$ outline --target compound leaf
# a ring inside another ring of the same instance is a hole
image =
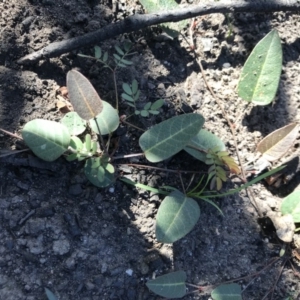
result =
[[[79,115],[75,112],[69,112],[62,118],[61,123],[64,125],[68,128],[70,135],[78,135],[84,132],[86,128],[86,121],[79,117]]]
[[[156,218],[156,237],[158,241],[165,243],[173,243],[181,238],[191,231],[197,222],[200,216],[200,209],[196,201],[188,197],[177,190],[175,190],[168,195],[162,202],[158,210]]]
[[[285,126],[271,133],[267,136],[258,144],[257,149],[263,156],[266,159],[271,162],[276,161],[286,153],[293,144],[297,137],[299,128],[297,123],[292,123]]]
[[[104,169],[105,173],[104,171],[103,178],[102,176],[100,181],[98,177],[99,175],[99,168],[101,168],[100,173],[103,168],[100,164],[100,158],[98,157],[96,158],[91,158],[87,159],[84,167],[84,171],[86,176],[91,183],[96,186],[101,188],[106,187],[113,183],[114,181],[114,173],[110,173],[107,169]]]
[[[184,149],[185,151],[197,159],[205,163],[207,158],[207,154],[208,150],[212,150],[216,152],[225,150],[225,145],[222,140],[220,140],[217,136],[210,132],[204,129],[201,129],[196,136],[195,136],[191,139],[189,143],[192,147],[186,146]],[[204,152],[202,152],[194,148],[198,148]]]
[[[273,101],[277,91],[279,83],[282,66],[282,50],[280,38],[276,30],[273,30],[263,38],[255,47],[245,63],[238,85],[238,95],[243,99],[258,105],[266,105]]]
[[[94,88],[88,79],[79,72],[75,70],[70,70],[67,75],[67,84],[68,92],[71,104],[72,104],[74,109],[82,119],[87,120],[95,117],[102,111],[103,107],[102,101]]]
[[[296,190],[283,199],[281,206],[281,211],[283,215],[290,214],[291,214],[295,223],[296,223],[300,222],[300,190]]]
[[[172,156],[183,149],[187,145],[191,139],[193,137],[197,134],[204,123],[204,117],[198,114],[184,114],[172,118],[162,122],[143,133],[139,140],[139,144],[145,155],[147,159],[151,162],[158,162],[166,159]]]
[[[42,159],[46,161],[54,161],[60,156],[67,150],[70,143],[70,135],[67,128],[62,124],[52,121],[39,119],[35,119],[27,123],[24,127],[22,131],[22,136],[27,146],[33,151],[35,155]]]
[[[104,101],[102,101],[103,105],[103,109],[101,113],[96,117],[97,122],[101,132],[101,135],[104,135],[109,134],[113,132],[118,128],[119,124],[119,117],[117,112],[108,102]],[[90,123],[91,129],[99,135],[99,131],[95,120],[91,118]]]
[[[183,297],[186,293],[186,283],[185,285],[186,277],[186,273],[183,271],[177,271],[171,273],[160,276],[153,280],[148,281],[146,284],[149,289],[153,292],[160,296],[168,298],[179,298]]]
[[[227,284],[221,285],[216,288],[212,291],[211,296],[213,300],[242,300],[241,291],[241,286],[235,283],[231,283],[233,284]]]

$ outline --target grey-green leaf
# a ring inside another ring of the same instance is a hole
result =
[[[71,146],[74,150],[79,151],[83,148],[83,144],[81,140],[76,136],[72,136],[70,142],[70,148]]]
[[[58,299],[48,288],[44,288],[46,295],[48,299],[49,300],[58,300]]]
[[[295,223],[299,223],[300,221],[300,190],[296,190],[290,194],[285,198],[283,200],[281,206],[281,212],[283,215],[290,214],[291,214]]]
[[[100,59],[102,55],[102,52],[100,47],[99,46],[95,46],[94,49],[94,54],[96,59]]]
[[[157,110],[163,106],[164,102],[164,100],[162,99],[158,99],[160,100],[156,100],[153,104],[152,102],[151,109],[152,110]]]
[[[245,63],[238,85],[238,95],[243,99],[258,105],[266,105],[273,101],[275,97],[278,88],[282,66],[282,50],[280,38],[276,30],[273,30],[263,38],[255,47]]]
[[[179,298],[183,297],[186,293],[186,283],[185,285],[186,277],[186,273],[183,271],[178,271],[170,273],[157,277],[156,279],[148,281],[146,284],[149,289],[153,292],[162,297],[171,298]]]
[[[79,117],[79,115],[75,112],[69,112],[62,118],[61,123],[63,124],[68,128],[70,135],[78,135],[84,132],[86,128],[86,121]]]
[[[123,64],[128,66],[133,64],[133,62],[125,59],[124,58],[120,60],[121,64],[122,62]]]
[[[138,89],[138,83],[136,79],[135,78],[132,82],[132,93],[135,94],[137,93]]]
[[[106,62],[108,59],[108,52],[105,52],[103,56],[103,60],[102,58],[103,62]]]
[[[118,46],[115,46],[116,51],[121,55],[124,56],[125,54],[123,50]]]
[[[117,54],[113,54],[113,55],[116,60],[117,61],[121,60],[121,57]]]
[[[241,291],[241,286],[235,283],[231,283],[233,284],[224,284],[219,286],[212,291],[211,296],[213,300],[242,300]]]
[[[154,110],[149,110],[148,112],[154,115],[157,115],[161,112]]]
[[[122,93],[121,95],[123,99],[131,102],[134,102],[134,99],[132,98],[133,97],[125,93]]]
[[[196,201],[188,197],[177,190],[175,190],[168,196],[163,200],[158,210],[156,218],[156,237],[158,241],[165,243],[173,243],[183,237],[190,232],[197,222],[200,216],[200,210],[199,206]]]
[[[145,155],[147,159],[151,162],[158,162],[166,159],[172,156],[183,149],[189,142],[199,131],[204,123],[204,119],[202,115],[196,114],[185,114],[183,115],[177,116],[167,120],[153,127],[144,133],[142,135],[139,140],[139,144]]]
[[[201,129],[198,134],[191,139],[189,145],[193,146],[192,147],[187,146],[183,149],[197,159],[201,161],[206,162],[206,152],[211,149],[211,150],[218,151],[224,151],[225,149],[225,145],[222,140],[221,140],[215,135],[208,131],[204,129]],[[205,152],[198,151],[196,148],[203,150]]]
[[[22,131],[22,136],[27,146],[33,151],[35,155],[42,159],[46,161],[54,161],[60,156],[67,150],[70,143],[70,135],[67,128],[62,124],[52,121],[39,119],[35,119],[27,123],[24,127]]]
[[[127,92],[128,95],[132,95],[133,93],[132,94],[132,90],[129,85],[130,84],[124,83],[123,82],[122,87],[126,94]]]
[[[144,110],[149,110],[151,106],[151,102],[147,102],[144,106]]]
[[[141,114],[142,117],[148,117],[149,116],[149,112],[146,110],[141,110],[140,114]]]
[[[109,134],[113,132],[118,128],[119,124],[119,117],[117,112],[110,104],[105,101],[101,101],[103,102],[103,109],[101,113],[96,117],[101,133],[101,135],[104,135]],[[91,129],[99,135],[99,131],[96,123],[94,119],[92,119],[88,122],[90,122]]]

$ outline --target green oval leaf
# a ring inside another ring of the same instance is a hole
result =
[[[164,100],[162,99],[158,99],[160,100],[156,100],[153,104],[152,102],[151,109],[152,110],[156,110],[160,108],[164,105]]]
[[[175,190],[168,195],[163,201],[160,206],[156,218],[156,237],[158,241],[165,243],[173,243],[181,238],[191,231],[197,222],[200,216],[200,210],[199,206],[195,200],[186,196],[179,191]]]
[[[153,292],[160,296],[168,298],[179,298],[183,297],[186,293],[186,283],[185,285],[186,277],[186,273],[183,271],[177,271],[171,273],[160,276],[153,280],[148,281],[146,284],[149,289]]]
[[[118,46],[115,46],[116,51],[121,55],[124,56],[125,54],[123,50]]]
[[[133,97],[125,93],[122,93],[121,95],[123,99],[131,102],[135,102],[134,101]]]
[[[204,129],[201,129],[198,134],[191,139],[189,143],[191,147],[187,146],[184,149],[185,151],[197,159],[205,163],[208,157],[206,152],[209,150],[219,151],[223,151],[226,149],[224,144],[222,140],[220,140],[217,136],[210,132]],[[202,152],[194,148],[199,148],[197,149],[204,151]]]
[[[97,179],[100,181],[98,182],[103,182],[105,179],[105,169],[101,166],[99,166],[97,170]]]
[[[148,117],[149,116],[149,112],[146,110],[142,110],[140,113],[142,117]]]
[[[102,61],[105,62],[108,60],[108,52],[105,52],[103,56]]]
[[[241,286],[235,283],[231,283],[233,284],[227,284],[221,285],[216,288],[212,291],[211,296],[213,299],[214,300],[242,300],[241,291]]]
[[[84,147],[87,152],[90,152],[92,143],[91,136],[90,134],[86,134],[85,138]]]
[[[298,135],[299,128],[297,123],[292,123],[285,126],[273,132],[268,135],[258,144],[257,149],[263,156],[266,159],[271,162],[276,161],[286,153],[293,144],[296,139]]]
[[[280,38],[276,30],[273,30],[268,34],[257,44],[248,58],[244,66],[238,85],[238,95],[245,100],[260,105],[266,105],[273,101],[275,97],[278,88],[282,66],[282,50]]]
[[[291,214],[295,223],[296,223],[300,222],[300,190],[296,190],[283,199],[281,206],[281,211],[283,215],[290,214]]]
[[[100,59],[102,55],[102,51],[100,47],[99,46],[95,46],[94,49],[94,55],[96,59]]]
[[[70,101],[74,109],[83,120],[88,120],[97,116],[101,112],[103,107],[102,102],[99,96],[94,88],[88,79],[79,72],[75,70],[72,70],[67,73],[67,87]]]
[[[61,123],[64,125],[68,128],[70,135],[78,135],[84,132],[86,128],[86,121],[79,117],[79,115],[75,112],[69,112],[62,118]]]
[[[148,112],[154,115],[157,115],[161,112],[153,110],[149,110]]]
[[[149,110],[151,106],[151,102],[147,102],[144,106],[144,110]]]
[[[22,131],[22,136],[27,146],[33,151],[35,155],[42,159],[46,161],[54,161],[60,156],[67,150],[70,143],[70,135],[67,128],[63,125],[59,123],[52,121],[39,119],[35,119],[27,123],[24,127]]]
[[[118,128],[119,124],[119,117],[117,111],[110,104],[105,101],[102,101],[103,105],[103,110],[96,118],[97,121],[101,132],[101,135],[104,135],[109,134],[113,132]],[[92,119],[88,122],[90,122],[91,129],[96,133],[99,134],[99,132],[95,119]]]
[[[109,163],[105,166],[106,171],[109,173],[113,174],[115,171],[115,169],[113,165]]]
[[[79,151],[83,148],[83,144],[81,140],[76,136],[72,136],[70,142],[70,147],[71,147],[75,150]]]
[[[133,62],[125,59],[121,59],[121,61],[119,62],[123,63],[123,64],[128,66],[133,64]]]
[[[135,94],[137,93],[138,89],[138,83],[136,79],[135,78],[132,82],[132,93]]]
[[[114,173],[111,173],[106,170],[108,169],[104,169],[106,171],[105,172],[101,181],[98,179],[99,172],[100,158],[98,157],[96,158],[91,158],[87,159],[84,167],[84,171],[86,176],[91,183],[96,186],[101,188],[106,187],[113,183],[115,178],[114,177]],[[104,168],[102,167],[100,166],[102,169]]]
[[[132,95],[133,93],[131,87],[128,85],[130,84],[124,83],[122,85],[123,90],[129,95]]]
[[[189,142],[199,131],[204,123],[204,119],[202,115],[196,114],[185,114],[183,115],[177,116],[163,122],[153,127],[149,130],[142,134],[139,140],[139,144],[145,155],[147,159],[151,162],[158,162],[166,159],[172,156],[183,149]]]

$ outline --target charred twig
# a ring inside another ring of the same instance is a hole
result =
[[[214,13],[256,12],[293,11],[300,11],[300,4],[299,0],[278,0],[274,1],[268,0],[254,0],[250,1],[242,0],[224,0],[216,2],[216,1],[211,0],[209,1],[201,1],[201,4],[197,5],[192,5],[184,8],[180,8],[175,10],[143,15],[137,14],[115,23],[109,25],[99,30],[66,40],[52,43],[45,47],[37,51],[27,55],[19,59],[17,63],[24,64],[29,64],[47,58],[56,57],[62,54],[84,47],[90,46],[118,35],[135,31],[145,28],[149,26],[156,25],[166,22],[176,22],[181,20]]]

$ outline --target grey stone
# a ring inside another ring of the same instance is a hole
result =
[[[44,252],[43,241],[43,236],[41,235],[35,239],[31,239],[27,242],[27,246],[29,249],[30,253],[35,254],[40,254]]]
[[[27,221],[25,227],[25,232],[28,234],[36,236],[40,234],[45,228],[45,220],[38,218],[36,219],[32,219]]]
[[[58,240],[53,243],[53,250],[55,254],[59,255],[63,255],[69,252],[70,250],[70,245],[69,241],[65,239],[60,239],[62,240]]]

